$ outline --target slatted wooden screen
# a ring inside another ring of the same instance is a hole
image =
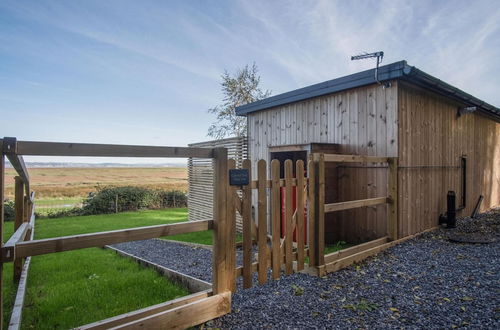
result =
[[[283,269],[286,275],[304,269],[304,264],[307,253],[305,238],[305,216],[308,178],[304,177],[304,161],[298,160],[295,164],[290,160],[284,161],[285,179],[280,179],[280,164],[279,160],[272,160],[270,168],[265,160],[258,161],[257,172],[252,177],[250,160],[244,160],[241,166],[249,171],[251,177],[257,178],[248,185],[241,188],[241,198],[237,187],[230,188],[231,195],[230,200],[234,201],[234,208],[242,218],[242,249],[243,259],[242,266],[236,268],[236,274],[243,277],[243,288],[249,288],[253,286],[253,274],[257,272],[259,285],[268,282],[268,271],[271,270],[272,279],[278,279]],[[257,208],[252,212],[252,190],[257,190]],[[268,235],[267,226],[268,219],[272,224],[272,233]],[[234,165],[234,161],[230,161],[229,169]],[[230,221],[235,218],[230,215]],[[293,172],[295,166],[295,178]]]

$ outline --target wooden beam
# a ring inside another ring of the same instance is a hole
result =
[[[4,212],[4,203],[5,177],[5,157],[3,151],[3,139],[2,141],[0,151],[1,151],[0,156],[0,248],[3,248],[3,244]],[[3,262],[0,262],[0,330],[3,328],[3,291],[4,293],[3,286]]]
[[[258,252],[258,261],[259,265],[258,278],[259,284],[265,284],[267,281],[267,268],[269,256],[268,250],[267,235],[267,193],[266,189],[267,173],[267,165],[265,160],[262,159],[257,162],[258,178],[259,183],[258,188],[258,228],[257,232]]]
[[[248,185],[243,187],[242,206],[242,214],[243,246],[243,288],[249,288],[253,286],[252,279],[251,270],[250,266],[252,261],[252,215],[251,207],[252,197],[252,190]],[[244,159],[242,164],[242,168],[248,170],[249,176],[250,178],[252,174],[251,167],[251,163],[249,159]]]
[[[184,329],[195,326],[226,314],[231,311],[231,293],[229,291],[218,294],[192,302],[183,306],[178,307],[162,312],[137,320],[111,328],[112,329]]]
[[[367,156],[357,155],[353,155],[331,154],[325,154],[324,157],[325,158],[325,162],[342,162],[365,163],[387,163],[389,158],[385,157]]]
[[[390,158],[389,161],[388,187],[389,203],[388,208],[387,229],[387,233],[391,240],[398,240],[398,158]]]
[[[380,244],[370,248],[368,248],[359,252],[326,264],[318,269],[318,273],[329,273],[334,272],[347,267],[357,262],[359,262],[367,258],[375,255],[391,247],[421,235],[424,233],[434,230],[439,227],[434,227],[419,233],[412,235],[410,235],[400,239],[386,243],[380,243]]]
[[[387,243],[389,240],[387,236],[377,239],[371,241],[356,245],[355,246],[338,251],[325,255],[325,263],[330,263],[336,260],[341,259],[346,257],[360,252],[377,246],[383,244]]]
[[[12,260],[12,258],[15,258],[14,252],[15,250],[15,246],[17,243],[25,241],[27,235],[32,229],[31,223],[23,222],[19,227],[4,245],[2,248],[2,260]]]
[[[317,182],[316,186],[317,193],[317,197],[316,201],[317,205],[316,218],[317,223],[316,226],[316,238],[317,242],[316,249],[317,247],[316,256],[317,266],[321,266],[325,264],[324,258],[325,236],[325,213],[324,209],[325,201],[325,163],[324,158],[325,154],[321,153],[317,159]]]
[[[372,198],[368,199],[358,200],[343,202],[327,204],[324,205],[324,212],[328,213],[329,212],[333,212],[350,209],[364,207],[371,206],[388,203],[388,197],[378,197],[376,198]]]
[[[44,239],[18,243],[15,247],[15,254],[18,258],[66,251],[84,248],[95,247],[99,247],[123,242],[141,240],[207,230],[213,228],[213,220],[198,221],[134,228],[103,232]]]
[[[15,213],[14,230],[17,231],[23,223],[25,219],[25,213],[27,210],[25,209],[24,190],[24,186],[23,179],[19,176],[15,176]],[[13,281],[16,282],[20,279],[22,270],[22,259],[18,258],[14,255],[13,276]]]
[[[231,271],[228,270],[228,253],[232,253],[228,245],[227,200],[228,170],[228,166],[227,149],[223,148],[216,148],[214,151],[215,162],[214,160],[214,181],[213,212],[214,219],[213,244],[213,275],[212,282],[214,294],[221,293],[231,289]]]
[[[75,328],[82,330],[104,330],[134,321],[178,307],[206,298],[212,295],[212,290],[207,290],[199,292],[193,294],[155,305],[134,311],[109,318],[85,325]]]
[[[271,242],[272,251],[271,255],[272,261],[272,273],[273,279],[279,279],[281,270],[280,253],[280,234],[281,226],[280,222],[281,216],[281,204],[279,183],[280,177],[280,162],[276,159],[271,160],[271,179],[273,183],[271,190],[271,211],[272,233],[272,244]]]
[[[52,142],[17,141],[17,155],[62,156],[82,156],[105,157],[182,157],[205,158],[213,158],[213,148],[179,147],[150,146],[136,145],[123,145],[101,144],[68,143]]]
[[[20,275],[18,287],[10,319],[8,330],[17,330],[21,328],[22,314],[26,292],[27,283],[29,267],[30,265],[31,257],[27,257],[25,261]]]
[[[22,156],[18,155],[12,154],[7,153],[6,155],[13,168],[14,168],[19,176],[22,180],[26,187],[26,191],[29,191],[29,174]]]

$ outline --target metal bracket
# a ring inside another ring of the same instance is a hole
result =
[[[17,152],[17,139],[14,137],[4,137],[3,141],[3,145],[2,150],[5,154],[16,154]]]

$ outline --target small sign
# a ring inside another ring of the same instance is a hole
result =
[[[247,169],[230,169],[229,172],[229,182],[231,186],[241,186],[248,185],[249,183],[249,173]]]

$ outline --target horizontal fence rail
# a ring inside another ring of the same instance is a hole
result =
[[[203,221],[189,222],[126,229],[111,231],[69,236],[52,238],[22,242],[15,244],[14,250],[14,254],[10,259],[6,258],[4,261],[12,261],[12,257],[18,258],[73,250],[92,247],[97,247],[124,242],[148,239],[208,230],[213,228],[213,220],[207,220]]]
[[[383,204],[390,202],[390,199],[387,197],[378,197],[376,198],[372,198],[368,199],[358,200],[342,202],[326,204],[324,206],[324,211],[325,213],[338,211],[351,209],[363,207],[373,206]]]

